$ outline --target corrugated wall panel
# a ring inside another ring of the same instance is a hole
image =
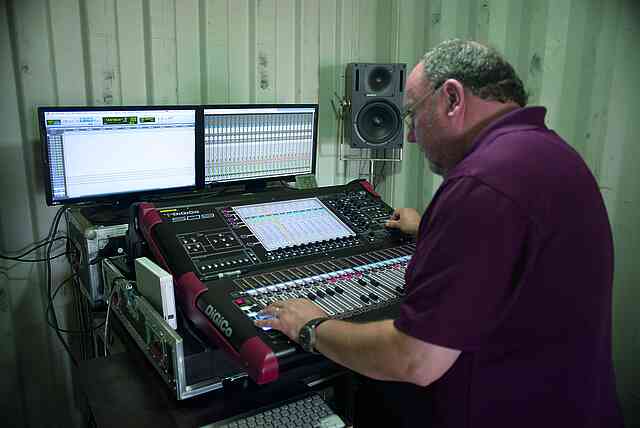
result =
[[[0,57],[4,59],[0,65],[0,91],[4,96],[0,98],[0,115],[3,119],[3,131],[0,135],[0,157],[2,164],[0,171],[0,182],[3,186],[12,185],[13,192],[2,191],[2,205],[14,208],[2,210],[0,217],[0,238],[3,252],[9,249],[22,249],[33,240],[31,218],[29,214],[31,210],[25,166],[25,154],[23,149],[19,107],[16,101],[18,92],[15,80],[16,66],[13,44],[9,29],[10,20],[6,8],[1,8],[0,13]],[[8,263],[2,263],[0,271],[0,339],[4,345],[0,353],[0,369],[4,375],[4,381],[0,383],[0,393],[5,399],[0,402],[0,415],[17,415],[21,417],[26,414],[25,407],[29,405],[24,398],[26,389],[25,382],[33,385],[35,379],[23,373],[22,354],[32,350],[23,345],[25,341],[17,337],[22,327],[27,326],[17,310],[24,294],[19,292],[28,288],[29,266],[17,266],[12,269]]]
[[[200,66],[201,60],[201,54],[200,49],[194,49],[194,46],[199,46],[200,34],[199,4],[197,0],[176,0],[175,9],[176,7],[176,38],[177,100],[179,104],[186,104],[190,103],[199,104],[202,102],[202,94],[201,83],[202,79]]]
[[[640,6],[635,2],[633,7],[619,9],[616,23],[618,31],[608,48],[615,50],[614,66],[608,70],[612,77],[610,94],[606,102],[608,107],[602,155],[600,182],[613,223],[616,255],[616,290],[614,304],[614,353],[618,377],[619,389],[627,416],[627,426],[640,426],[640,415],[637,410],[640,403],[640,370],[637,362],[640,352],[640,313],[637,309],[637,304],[640,300],[640,290],[638,286],[640,275],[640,265],[636,260],[640,245],[640,217],[637,212],[640,207],[640,175],[637,165],[640,153],[637,142],[640,135],[640,124],[634,106],[640,95],[640,87],[633,83],[637,78],[640,67],[640,54],[637,49],[640,38]]]
[[[640,249],[638,203],[640,194],[639,151],[640,124],[632,107],[640,96],[640,86],[634,83],[640,68],[639,6],[634,0],[199,0],[0,0],[0,31],[3,62],[0,79],[4,98],[0,101],[2,202],[14,209],[0,213],[0,234],[3,252],[20,248],[45,234],[55,211],[44,206],[36,114],[36,105],[177,104],[271,102],[320,102],[318,181],[325,186],[368,175],[369,163],[338,161],[337,122],[331,104],[334,94],[344,94],[344,68],[348,62],[406,62],[410,70],[428,48],[450,37],[473,38],[497,47],[512,62],[527,86],[531,103],[547,105],[549,124],[583,155],[599,181],[613,223],[616,248],[615,319],[614,347],[621,396],[632,424],[640,421],[629,409],[638,402],[639,373],[634,362],[640,347],[640,317],[631,302],[640,301],[636,283],[640,277],[640,268],[634,257]],[[71,393],[56,394],[58,401],[46,401],[69,377],[59,345],[43,324],[44,299],[40,270],[3,264],[0,273],[0,310],[14,330],[34,332],[28,337],[13,334],[11,329],[0,330],[11,347],[0,352],[2,368],[14,361],[19,369],[9,384],[23,384],[22,392],[5,405],[31,425],[47,425],[43,410],[61,408]],[[401,165],[387,165],[381,191],[392,204],[423,209],[442,180],[429,172],[422,154],[414,145],[406,145]],[[66,426],[73,414],[72,404],[61,416],[60,426]],[[65,274],[64,266],[56,267],[56,280]],[[59,306],[62,316],[66,299],[63,295]],[[347,154],[358,155],[360,151],[347,148]]]
[[[117,33],[116,38],[118,49],[119,79],[122,96],[122,103],[126,105],[143,105],[148,103],[148,88],[152,87],[151,82],[147,83],[145,35],[143,21],[143,0],[116,0],[115,7],[115,15],[117,19]],[[91,57],[90,53],[87,58]],[[190,50],[186,52],[194,52]]]

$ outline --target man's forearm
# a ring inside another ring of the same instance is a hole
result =
[[[330,359],[354,371],[375,379],[412,382],[407,365],[404,361],[402,353],[394,339],[395,333],[395,328],[392,320],[388,320],[363,324],[334,320],[329,320],[320,325],[317,329],[316,349]]]

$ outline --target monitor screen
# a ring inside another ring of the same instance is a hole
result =
[[[292,104],[270,105],[252,104],[254,105],[225,105],[204,107],[205,170],[204,174],[205,184],[233,183],[250,181],[291,178],[298,175],[315,173],[315,156],[317,141],[318,104]]]
[[[47,204],[52,205],[93,201],[102,199],[115,200],[131,198],[144,194],[195,189],[202,179],[197,167],[202,161],[202,145],[197,134],[197,108],[192,106],[163,107],[42,107],[38,109],[41,135],[45,150],[44,157],[46,170]]]

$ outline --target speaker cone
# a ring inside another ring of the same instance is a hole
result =
[[[392,78],[392,74],[390,70],[385,67],[377,66],[370,71],[368,78],[368,85],[370,90],[374,92],[379,92],[384,90],[391,84]]]
[[[400,131],[401,127],[400,113],[395,107],[386,102],[379,101],[375,101],[365,105],[360,111],[357,118],[356,126],[359,133],[363,140],[370,144],[376,145],[385,143],[394,137]]]

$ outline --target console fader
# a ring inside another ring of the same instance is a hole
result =
[[[176,297],[187,315],[200,330],[244,364],[250,376],[260,384],[275,380],[285,359],[297,353],[297,347],[278,332],[258,330],[253,323],[262,308],[274,301],[294,297],[310,298],[332,317],[357,320],[380,319],[393,313],[402,294],[405,268],[415,248],[410,239],[385,229],[384,224],[392,212],[365,180],[350,184],[302,191],[284,191],[220,198],[211,201],[173,206],[158,206],[146,203],[141,204],[139,214],[141,228],[157,261],[173,274],[176,280]]]

